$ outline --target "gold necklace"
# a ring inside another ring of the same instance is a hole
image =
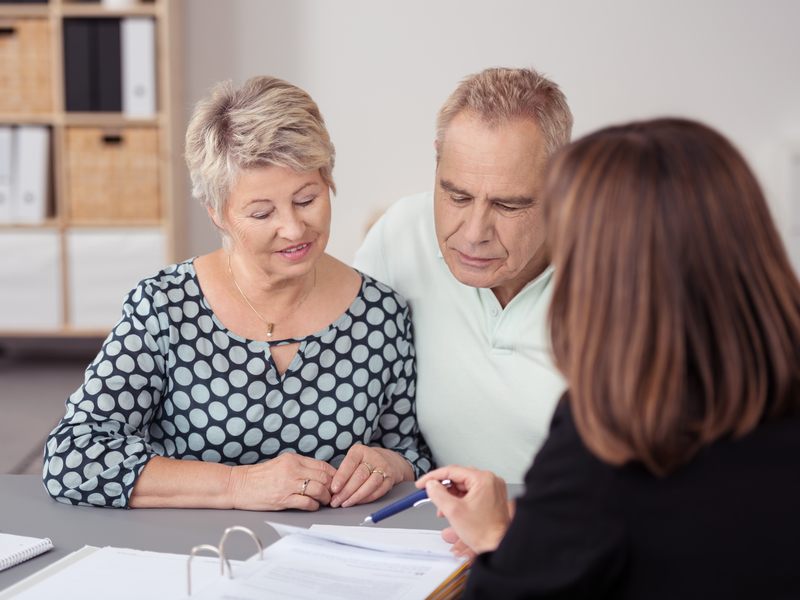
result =
[[[230,253],[228,256],[228,269],[234,284],[237,289],[246,303],[250,308],[258,317],[261,321],[267,325],[267,337],[272,337],[274,327],[282,324],[289,320],[297,311],[313,290],[316,284],[316,267],[314,267],[314,276],[312,286],[291,314],[284,319],[276,323],[265,320],[250,302],[236,280],[231,267]]]

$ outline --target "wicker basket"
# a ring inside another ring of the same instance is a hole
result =
[[[158,169],[159,165],[158,146],[158,131],[154,128],[129,128],[113,131],[101,128],[69,127],[66,131],[67,202],[69,218],[74,222],[109,221],[154,221],[161,217]]]
[[[36,114],[52,112],[52,104],[51,33],[49,20],[40,18],[21,18],[19,19],[0,19],[0,113],[15,113]]]

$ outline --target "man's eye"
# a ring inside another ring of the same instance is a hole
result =
[[[470,200],[468,197],[456,196],[451,196],[451,199],[454,203],[461,204],[468,202]]]
[[[496,204],[496,205],[501,211],[506,212],[514,212],[520,209],[519,208],[519,207],[504,205],[505,204]]]

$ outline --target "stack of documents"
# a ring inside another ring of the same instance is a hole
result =
[[[466,580],[467,561],[453,557],[438,531],[327,526],[315,525],[309,530],[269,523],[282,535],[281,539],[264,550],[263,559],[256,555],[246,562],[231,561],[232,577],[220,574],[220,559],[195,556],[191,562],[192,600],[306,599],[391,600],[443,600],[459,597]],[[167,600],[187,597],[187,556],[110,548],[99,549],[86,547],[0,594],[0,599],[32,600],[41,598],[78,599],[113,596],[117,600],[132,599]]]

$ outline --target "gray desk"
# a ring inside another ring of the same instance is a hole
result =
[[[258,512],[234,510],[182,509],[138,509],[132,510],[69,506],[53,501],[45,491],[40,477],[29,475],[0,475],[0,532],[52,539],[55,549],[0,573],[0,591],[86,545],[101,547],[110,546],[183,554],[188,554],[193,546],[204,543],[217,544],[225,528],[232,525],[243,525],[255,531],[265,546],[277,540],[278,534],[263,522],[268,520],[307,528],[315,523],[342,525],[357,525],[368,515],[416,490],[411,482],[401,483],[379,500],[367,505],[333,509],[325,507],[314,513],[294,510],[275,512]],[[404,512],[378,524],[377,526],[442,530],[448,523],[443,519],[437,519],[434,505],[428,504]],[[226,554],[233,559],[244,559],[256,552],[252,542],[245,536],[232,536],[226,544]],[[522,493],[523,485],[511,485],[508,492],[512,497]]]

